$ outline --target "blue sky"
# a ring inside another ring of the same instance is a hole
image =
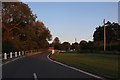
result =
[[[118,2],[120,0],[20,0],[18,1],[27,2]],[[5,1],[6,0],[4,0],[4,1]],[[9,1],[10,1],[11,0],[9,0]]]
[[[84,40],[88,41],[93,39],[93,32],[94,32],[96,27],[103,24],[103,19],[106,19],[107,22],[108,20],[112,22],[118,22],[118,3],[116,2],[26,2],[31,9],[32,9],[33,13],[37,15],[37,19],[40,21],[44,22],[45,26],[48,27],[51,32],[53,36],[53,40],[55,37],[59,37],[60,41],[62,42],[67,41],[71,43],[75,42],[75,37],[77,40],[77,42],[81,42],[79,41]]]

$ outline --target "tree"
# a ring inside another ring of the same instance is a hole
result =
[[[106,36],[107,40],[108,44],[110,41],[114,41],[120,39],[120,25],[117,23],[112,23],[108,21],[106,24],[106,34],[107,38]],[[100,26],[96,28],[96,30],[93,35],[94,41],[103,41],[104,37],[104,26]]]
[[[7,40],[1,43],[5,45],[2,46],[2,53],[4,53],[7,52],[5,53],[9,52],[17,50],[16,49],[12,41],[11,40]]]
[[[14,36],[14,35],[11,34],[17,34],[17,35],[19,34],[14,32],[15,30],[20,33],[21,31],[20,29],[29,25],[33,25],[34,21],[35,23],[36,16],[32,14],[32,12],[28,6],[28,5],[25,4],[21,2],[3,2],[2,5],[3,9],[2,10],[2,23],[3,33],[1,34],[5,35],[3,37],[3,41],[5,38],[5,40],[10,38]]]
[[[80,46],[80,50],[87,50],[88,48],[88,46],[87,41],[83,40],[82,40],[79,45]]]
[[[49,30],[44,24],[43,22],[37,21],[36,20],[37,16],[33,14],[31,10],[27,4],[20,2],[3,2],[2,9],[2,40],[4,44],[1,45],[4,46],[5,46],[6,42],[11,41],[11,42],[14,46],[15,48],[13,49],[20,50],[27,50],[32,49],[45,48],[49,47],[49,45],[48,41],[51,40],[52,36]],[[4,50],[7,48],[5,47],[4,47],[5,49]]]
[[[53,40],[52,44],[54,48],[55,49],[61,50],[59,49],[61,49],[61,45],[60,41],[58,37],[57,37]]]
[[[93,41],[88,41],[87,46],[88,46],[88,50],[91,52],[93,52],[94,48],[93,49],[94,45],[93,47]]]
[[[105,25],[106,27],[106,38],[107,46],[107,50],[120,50],[120,48],[118,48],[120,45],[119,46],[120,42],[120,25],[117,23],[112,22],[114,23],[112,23],[108,21]],[[93,35],[94,43],[94,48],[98,50],[103,50],[103,46],[104,34],[104,26],[103,25],[98,27],[97,26],[96,30]]]
[[[46,49],[45,45],[48,46],[50,46],[48,44],[48,40],[49,42],[52,38],[52,34],[51,36],[49,29],[45,27],[44,23],[42,22],[37,21],[35,27],[36,30],[35,34],[38,38],[37,37],[36,42],[40,45],[42,45],[39,47],[44,48],[45,47]]]
[[[70,50],[70,46],[71,46],[69,42],[63,42],[62,45],[62,50],[69,51]]]
[[[72,43],[71,48],[72,50],[79,51],[79,45],[76,41],[75,43]]]
[[[28,35],[25,32],[24,28],[30,26],[32,26],[35,21],[36,17],[32,14],[32,12],[28,6],[28,5],[25,4],[21,2],[3,2],[2,5],[2,40],[4,44],[1,44],[4,46],[6,42],[11,41],[13,44],[16,50],[24,49],[27,47],[23,46],[24,44],[25,43],[21,42],[22,41],[20,40],[25,41]]]

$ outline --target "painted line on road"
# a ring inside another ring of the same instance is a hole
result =
[[[47,56],[48,60],[49,60],[56,63],[66,67],[69,68],[70,68],[77,71],[81,72],[90,76],[103,80],[105,80],[105,79],[101,77],[88,72],[78,69],[74,67],[69,66],[60,62],[53,60],[50,58],[50,54],[48,55]]]
[[[14,61],[24,57],[26,56],[21,56],[23,57],[19,57],[9,61],[5,62],[4,64],[0,65],[0,67],[4,65]]]
[[[33,73],[34,79],[37,80],[38,80],[36,73]]]
[[[14,61],[21,58],[24,58],[26,56],[21,56],[23,57],[19,57],[12,60],[8,61],[1,65],[0,66],[0,67],[4,65]],[[41,53],[39,52],[37,53],[36,54]],[[35,54],[34,54],[34,55],[35,55]]]

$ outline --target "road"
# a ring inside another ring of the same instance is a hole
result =
[[[97,78],[91,76],[75,70],[70,68],[68,68],[59,64],[53,62],[48,59],[47,57],[49,53],[47,52],[44,52],[34,55],[24,57],[20,59],[18,59],[12,62],[6,64],[2,66],[2,75],[3,79],[6,78],[27,78],[35,80],[39,80],[41,78],[90,78],[98,80],[99,79],[95,79]]]

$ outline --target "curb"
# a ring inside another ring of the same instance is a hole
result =
[[[47,55],[48,60],[52,61],[53,62],[61,65],[68,68],[75,70],[79,72],[81,72],[88,75],[101,80],[105,80],[105,79],[97,75],[84,71],[76,68],[62,63],[54,60],[50,58],[51,53],[50,55],[49,53],[49,55]]]

